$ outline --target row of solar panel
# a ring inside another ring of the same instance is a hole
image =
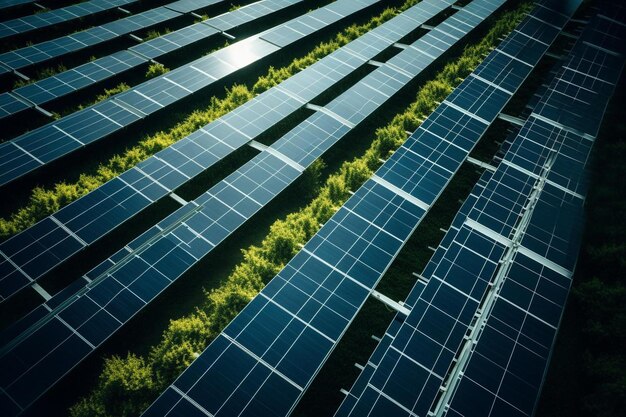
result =
[[[98,345],[174,280],[206,254],[298,177],[306,167],[422,70],[434,57],[415,53],[421,46],[425,47],[434,42],[440,43],[441,35],[434,33],[399,54],[409,61],[422,60],[423,66],[412,65],[416,70],[405,76],[393,69],[393,64],[383,65],[266,150],[193,202],[189,203],[127,246],[115,256],[117,263],[109,259],[88,275],[94,281],[84,293],[63,305],[62,309],[48,315],[59,317],[94,346]],[[32,385],[26,380],[43,372],[54,365],[60,371],[51,354],[36,365],[39,371],[35,372],[28,366],[12,366],[10,373],[21,382],[6,380],[3,386],[7,391],[16,393],[18,402],[23,401],[21,390]],[[345,109],[335,118],[330,110],[335,103],[352,102],[354,98],[360,97],[364,87],[370,89],[370,94],[376,94],[377,105],[358,112]],[[477,24],[472,12],[489,14],[496,6],[485,9],[478,5],[484,0],[478,0],[459,13],[455,21],[468,23],[465,33]],[[2,359],[14,363],[9,357],[22,351],[25,343],[39,348],[43,345],[35,340],[42,336],[44,327],[58,327],[56,323],[46,322],[37,332],[14,347],[13,352]],[[75,341],[64,340],[60,350],[71,347]],[[448,46],[459,39],[453,38]],[[408,67],[400,71],[413,71]]]
[[[347,202],[240,314],[175,383],[151,407],[145,415],[185,414],[190,415],[241,415],[265,413],[269,415],[287,415],[293,407],[386,269],[447,182],[439,177],[451,177],[463,160],[445,161],[434,145],[437,139],[455,157],[459,150],[466,155],[488,126],[473,113],[444,104],[446,111],[455,111],[442,124],[441,112],[429,118],[401,149],[409,149],[407,153],[399,151],[362,187]],[[493,70],[498,67],[508,74],[513,67],[522,67],[517,73],[518,85],[514,85],[513,78],[505,79],[515,91],[547,48],[529,38],[525,30],[546,34],[543,38],[551,43],[560,30],[534,19],[529,19],[496,53],[506,57],[509,61],[491,61],[480,69],[493,71],[496,77],[501,73]],[[419,188],[404,188],[387,174],[399,158],[416,157],[429,162],[431,169],[421,170],[422,163],[407,164],[407,170],[422,181]],[[492,95],[484,99],[493,108],[505,106],[498,96]],[[477,77],[465,81],[463,90],[470,94]],[[532,50],[536,59],[521,63],[522,57]],[[452,135],[464,130],[464,142],[454,141]],[[484,83],[502,88],[487,78]],[[527,40],[520,44],[518,35]],[[502,67],[503,62],[511,62],[509,66]],[[436,135],[425,129],[435,129]]]
[[[129,48],[98,59],[14,90],[0,94],[0,119],[12,116],[34,106],[40,106],[52,101],[93,85],[129,70],[140,66],[150,61],[199,41],[205,40],[220,33],[268,16],[278,11],[283,10],[305,0],[263,0],[163,35]],[[206,6],[199,3],[198,9]]]
[[[382,38],[392,25],[387,25],[350,44],[274,89],[263,94],[235,111],[205,126],[181,141],[109,182],[103,186],[34,226],[1,244],[0,251],[6,258],[1,264],[0,295],[5,299],[45,273],[87,245],[92,243],[141,210],[208,168],[225,156],[300,108],[308,101],[322,93],[378,53],[417,27],[436,12],[428,12],[416,22],[406,16],[395,20],[398,33],[389,32],[389,39]],[[363,54],[362,58],[354,57],[351,52]],[[375,46],[366,41],[376,39]],[[438,11],[444,7],[432,7]],[[32,263],[29,257],[37,258]]]
[[[569,120],[578,119],[597,105],[604,109],[617,78],[606,78],[598,71],[579,71],[591,63],[604,63],[612,73],[623,66],[622,59],[610,59],[608,54],[577,50],[565,66],[574,64],[575,70],[561,72],[522,131],[495,173],[486,172],[481,181],[465,204],[422,275],[429,283],[416,285],[406,304],[413,309],[401,326],[399,321],[392,324],[382,344],[372,356],[373,360],[356,384],[336,415],[403,415],[447,409],[450,404],[447,398],[435,409],[432,403],[442,386],[451,393],[454,384],[449,369],[464,351],[464,345],[473,343],[469,325],[480,328],[481,311],[489,311],[485,292],[492,288],[500,289],[490,323],[479,340],[475,360],[463,369],[462,382],[448,413],[452,415],[532,415],[543,375],[569,286],[569,278],[575,262],[582,223],[582,199],[579,194],[583,169],[589,154],[591,142],[582,136],[574,136],[536,117],[547,109],[559,104]],[[536,205],[527,203],[538,186],[542,190]],[[500,288],[497,281],[498,270],[508,268],[503,275],[505,284]],[[568,189],[552,181],[550,178],[567,178]],[[529,209],[532,215],[529,225],[519,221]],[[597,132],[600,120],[585,127]],[[514,235],[521,240],[519,248],[513,247]],[[560,93],[578,91],[566,100]],[[591,94],[597,98],[581,106]],[[587,82],[572,85],[574,78]],[[546,161],[555,155],[546,172]],[[598,78],[612,83],[603,86]],[[584,85],[591,88],[595,79],[596,87],[586,91]],[[511,258],[511,250],[518,251]]]
[[[0,0],[0,10],[4,10],[31,3],[35,3],[37,1],[35,0]]]
[[[42,63],[52,59],[60,58],[68,54],[91,48],[124,35],[175,19],[185,14],[223,2],[225,0],[198,0],[190,3],[189,0],[180,0],[173,3],[146,11],[68,35],[0,54],[0,75],[16,70],[20,70],[29,66]]]
[[[25,34],[35,30],[75,20],[80,18],[99,13],[112,10],[116,8],[137,2],[139,0],[91,0],[80,3],[57,9],[31,15],[7,21],[0,22],[0,39],[4,39],[11,36]]]
[[[173,70],[164,75],[154,78],[111,98],[25,134],[13,140],[0,144],[0,185],[6,184],[38,168],[122,129],[220,80],[249,65],[273,54],[285,47],[328,27],[357,11],[363,10],[375,4],[381,0],[364,0],[352,1],[340,0],[246,39],[230,45]]]

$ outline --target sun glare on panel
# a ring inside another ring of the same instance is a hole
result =
[[[243,67],[253,62],[257,59],[257,54],[255,53],[253,44],[249,40],[245,40],[232,45],[231,47],[223,50],[224,54],[220,55],[220,59],[238,68]]]

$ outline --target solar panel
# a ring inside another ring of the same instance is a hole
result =
[[[203,22],[206,25],[221,31],[227,31],[272,12],[289,6],[300,2],[299,1],[289,0],[271,0],[273,1],[268,1],[244,6],[239,8],[232,13],[227,13],[208,19]]]
[[[22,87],[15,89],[13,93],[25,98],[31,102],[38,105],[42,105],[50,101],[89,86],[118,74],[129,69],[148,62],[148,60],[133,54],[127,51],[120,51],[108,56],[93,61]]]
[[[206,25],[201,22],[192,25],[131,47],[129,50],[151,59],[155,59],[165,54],[179,49],[185,46],[201,40],[207,39],[211,36],[219,33],[219,31]]]
[[[37,168],[121,129],[171,104],[256,61],[280,50],[278,46],[262,40],[260,34],[228,46],[215,52],[139,85],[125,92],[37,129],[0,145],[2,152],[0,156],[0,185],[6,184],[28,173]],[[351,14],[375,4],[378,0],[361,0],[345,3],[345,14],[333,13],[334,22],[344,19]],[[333,4],[314,10],[308,14],[316,17],[337,6]],[[306,15],[277,26],[282,27],[306,17]],[[338,0],[342,4],[348,0]]]
[[[29,104],[14,94],[8,93],[2,93],[0,96],[0,119],[9,115],[14,114],[26,109],[30,108]]]
[[[398,314],[391,323],[383,336],[349,392],[336,415],[341,417],[351,411],[357,416],[359,412],[366,416],[370,409],[364,408],[354,412],[352,409],[356,402],[364,393],[373,374],[379,366],[391,344],[398,334],[405,316]],[[485,171],[468,197],[455,218],[450,228],[457,230],[461,227],[469,209],[480,194],[490,176],[490,171]],[[431,269],[436,267],[445,253],[445,249],[454,237],[453,233],[447,233],[437,249],[421,276],[427,277],[432,275]],[[426,286],[426,281],[419,280],[409,294],[404,304],[405,307],[413,308]]]
[[[580,232],[582,201],[573,191],[552,186],[546,171],[571,174],[571,166],[564,166],[557,161],[572,159],[571,150],[585,140],[581,137],[575,139],[551,130],[531,116],[495,173],[489,173],[469,198],[422,275],[429,281],[425,288],[412,292],[406,304],[414,306],[400,329],[394,322],[389,338],[394,340],[383,347],[384,353],[377,349],[375,365],[355,383],[355,390],[344,402],[337,415],[383,415],[392,408],[399,415],[438,413],[445,409],[449,415],[532,415],[545,365],[539,358],[548,358],[550,337],[542,322],[556,328],[569,284],[565,285],[576,257],[578,238],[571,238]],[[472,343],[467,325],[482,328],[477,320],[491,305],[484,297],[485,289],[498,287],[495,271],[510,262],[512,266],[501,293],[514,300],[515,308],[497,298],[492,314],[494,325],[485,329],[483,345],[476,348],[475,361],[457,369],[462,372],[458,403],[457,410],[445,398],[435,408],[431,405],[441,388],[444,397],[454,390],[454,372],[449,378],[448,367],[467,357],[462,343]],[[511,236],[519,235],[520,223],[530,234],[534,220],[538,223],[533,230],[541,230],[542,245],[549,241],[555,256],[552,260],[523,246],[528,235],[523,235],[518,253],[510,260]],[[513,153],[542,168],[543,176],[528,174],[508,164]],[[520,342],[511,364],[512,374],[503,376],[515,339]],[[410,381],[406,363],[417,362],[420,379]],[[527,201],[539,184],[542,193],[534,209]],[[541,136],[544,153],[526,152],[529,144],[531,151]],[[448,304],[456,297],[458,306],[465,305],[461,315]],[[582,146],[578,162],[585,163],[589,148]],[[529,226],[524,226],[523,213],[529,209],[532,214]],[[520,285],[536,289],[544,297],[532,296],[532,291],[521,290]],[[547,150],[561,152],[555,160],[547,159]],[[540,321],[524,319],[524,310],[529,311],[528,316],[540,317]],[[569,112],[576,107],[575,95],[570,98]],[[440,296],[441,291],[453,293],[451,297]],[[553,90],[544,95],[551,101]],[[525,385],[519,377],[536,385]],[[503,395],[498,399],[492,393],[498,391]],[[459,355],[452,363],[449,358],[455,354]],[[568,268],[556,268],[559,262]],[[604,94],[605,104],[611,94]],[[599,122],[590,128],[597,131]],[[542,273],[546,280],[537,279]],[[560,77],[555,81],[564,85]]]
[[[73,233],[87,244],[91,244],[117,226],[169,192],[205,170],[234,150],[246,144],[304,105],[305,100],[313,99],[387,47],[402,38],[411,29],[407,26],[402,32],[395,33],[376,48],[358,52],[362,58],[357,60],[352,54],[342,54],[343,49],[356,53],[355,41],[338,50],[282,83],[221,118],[209,124],[139,165],[139,170],[132,169],[77,201],[60,210],[54,217],[59,229]],[[48,231],[36,225],[25,232],[36,241],[43,238]],[[396,24],[395,18],[363,36],[366,40],[375,37],[380,39],[379,31]],[[81,247],[71,248],[64,254],[56,253],[57,263],[39,270],[46,271],[74,254]],[[11,291],[1,292],[5,299],[29,283],[20,278],[21,285],[3,283],[3,287],[10,287]],[[413,29],[429,19],[430,14],[426,14],[414,23]],[[30,254],[31,246],[20,243],[20,250]],[[408,10],[409,13],[424,4],[429,4],[433,1],[426,1]],[[28,276],[34,280],[42,276],[31,271]],[[432,13],[436,13],[446,7],[442,5],[433,9]],[[368,83],[380,88],[382,84],[371,81]],[[45,257],[45,249],[39,248],[38,253]],[[10,240],[3,244],[12,246],[14,241]],[[156,185],[166,183],[166,188]],[[17,266],[21,268],[22,264],[18,262]],[[301,101],[296,97],[304,97]]]
[[[25,34],[35,30],[75,20],[90,15],[107,11],[136,2],[138,0],[89,0],[89,1],[64,7],[3,22],[0,22],[0,40],[12,36]]]
[[[31,3],[33,3],[37,0],[0,0],[0,10],[8,9],[11,8]]]
[[[38,344],[37,338],[56,326],[59,319],[68,324],[81,335],[89,350],[97,346],[179,276],[222,241],[297,178],[310,163],[349,131],[350,127],[328,114],[327,108],[313,116],[294,129],[275,145],[270,147],[194,201],[187,204],[129,244],[115,255],[116,261],[108,260],[93,273],[88,274],[92,282],[58,309],[20,335],[4,350],[2,360],[15,362],[15,356],[32,343]],[[19,403],[26,404],[25,398],[36,396],[40,392],[23,392],[33,385],[25,381],[33,376],[28,362],[25,369],[14,365],[8,371],[13,376],[3,382],[3,389]],[[41,358],[36,366],[54,382],[77,362],[73,360],[60,364],[46,364],[48,356]],[[161,176],[164,163],[155,159],[140,165],[137,169],[151,178],[156,178],[165,188],[169,187],[167,176]],[[371,233],[380,235],[372,241],[384,248],[393,243],[398,250],[403,240],[399,238],[389,241],[390,237],[377,230],[380,226],[362,224],[371,231],[360,237],[364,243]],[[294,145],[289,150],[302,150],[297,161],[279,151],[288,139]],[[410,214],[410,204],[397,196],[393,203]],[[52,341],[62,351],[68,344],[76,343],[71,339]],[[369,76],[343,94],[347,96],[369,81]],[[333,234],[332,242],[346,244],[339,235]],[[376,250],[364,247],[361,255],[365,257]],[[404,239],[411,228],[399,227]],[[347,313],[356,314],[356,308],[345,305]],[[332,326],[328,330],[340,331],[342,327]],[[313,136],[318,141],[312,145],[309,141]],[[384,66],[373,72],[384,73]],[[402,85],[395,85],[395,93]],[[346,284],[340,287],[349,289],[350,285]],[[390,191],[378,190],[388,195]],[[387,91],[388,99],[393,92]],[[11,393],[19,391],[14,398]]]
[[[175,11],[166,6],[152,9],[133,15],[68,35],[15,50],[0,54],[0,64],[8,70],[17,70],[53,59],[94,46],[132,32],[145,29],[151,26],[182,16],[180,12]],[[197,10],[222,2],[223,0],[201,0],[194,2]]]

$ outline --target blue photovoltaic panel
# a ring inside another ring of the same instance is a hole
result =
[[[151,9],[123,19],[116,20],[100,26],[101,28],[116,34],[119,36],[147,28],[151,26],[171,20],[181,16],[180,13],[173,11],[166,7],[159,7],[157,8]]]
[[[0,0],[0,10],[5,9],[7,9],[26,4],[33,3],[37,0]]]
[[[590,33],[586,35],[586,38],[589,43],[593,45],[605,45],[606,48],[613,51],[618,51],[622,49],[623,41],[623,27],[619,25],[610,24],[616,21],[625,21],[626,9],[623,5],[611,4],[610,7],[604,7],[598,15],[600,20],[594,25],[594,27]]]
[[[187,204],[131,243],[123,250],[88,274],[93,281],[56,311],[18,337],[4,353],[1,360],[14,360],[14,352],[25,350],[50,328],[56,326],[58,318],[62,319],[95,348],[153,298],[295,180],[314,159],[303,165],[280,153],[279,146],[272,146],[191,203]],[[310,250],[324,257],[334,246],[347,252],[338,268],[363,280],[362,287],[371,286],[383,272],[412,230],[412,226],[425,211],[377,184],[365,189],[309,243]],[[333,339],[337,339],[366,296],[367,291],[345,276],[342,283],[329,278],[325,284],[337,294],[326,299],[336,304],[323,307],[324,302],[310,302],[311,311],[302,313],[304,318],[313,319],[311,323]],[[311,134],[303,134],[304,129],[332,144],[351,129],[322,111],[288,134],[295,146],[291,149],[306,149]],[[2,383],[5,391],[21,402],[26,395],[23,391],[28,384],[23,378],[32,378],[32,373],[14,366],[9,369],[10,377]],[[322,351],[308,348],[309,344],[322,342],[316,334],[306,331],[298,340],[305,345],[287,350],[292,362],[299,363],[298,355],[323,354],[331,345],[325,343]],[[45,372],[51,379],[58,378],[62,367],[75,364],[46,365],[47,356],[36,364],[37,372]],[[159,174],[165,166],[157,160],[138,166],[140,171],[167,184]],[[298,383],[309,381],[318,360],[292,374]],[[318,157],[330,146],[319,145],[301,155]],[[279,408],[292,406],[294,400],[292,394],[299,396],[302,390],[292,390]],[[353,235],[358,237],[360,245],[352,246]],[[328,324],[334,317],[346,319]],[[391,214],[399,217],[393,221],[387,221]],[[271,394],[271,384],[262,388]],[[279,386],[285,382],[275,378]],[[366,78],[353,89],[366,82]]]
[[[148,60],[126,51],[120,51],[108,56],[95,60],[53,76],[41,80],[14,90],[15,93],[38,105],[44,104],[50,101],[91,85],[97,82],[104,80],[136,66],[148,62]]]
[[[2,93],[0,96],[0,119],[1,119],[9,115],[14,114],[26,109],[30,108],[30,105],[26,103],[23,99],[19,99],[16,95],[9,93]]]
[[[432,411],[433,403],[446,379],[450,368],[485,293],[493,284],[501,260],[509,246],[509,238],[538,179],[525,175],[503,163],[494,174],[487,173],[463,206],[443,241],[422,275],[428,283],[419,282],[409,296],[406,305],[412,309],[399,328],[397,322],[393,322],[388,340],[381,350],[376,350],[375,368],[368,366],[338,411],[337,416],[354,415],[425,415]],[[482,124],[468,125],[460,116],[466,109],[457,103],[457,117],[445,119],[450,131],[447,135],[440,120],[455,98],[462,98],[463,94],[473,95],[475,90],[471,87],[478,78],[470,76],[461,84],[459,92],[454,92],[422,126],[425,134],[404,146],[420,143],[417,154],[430,156],[415,159],[415,153],[404,158],[418,164],[417,175],[424,182],[420,169],[428,169],[426,176],[437,177],[429,171],[451,162],[432,164],[428,158],[445,158],[467,148],[458,138],[465,138],[464,130],[472,137],[482,134],[476,129]],[[407,168],[412,165],[405,162],[389,172],[389,180],[413,195],[430,196],[414,192]],[[502,65],[493,57],[501,55],[499,48],[508,44],[507,38],[474,73],[490,74],[504,81],[497,70]],[[515,92],[536,62],[529,65],[517,61],[526,71],[519,71],[517,76],[506,81],[511,92]],[[495,95],[489,95],[480,103],[496,114],[507,104]],[[438,142],[455,143],[459,147],[454,150],[440,149]],[[478,113],[482,111],[469,99],[464,106]],[[528,17],[517,29],[523,31],[527,26]],[[481,77],[483,83],[497,84],[490,79]],[[511,36],[520,36],[516,30]],[[523,48],[517,52],[524,56]],[[421,188],[430,188],[428,183]],[[493,235],[502,237],[494,240]],[[483,230],[489,230],[487,237]],[[405,172],[400,177],[395,174]]]
[[[179,49],[187,45],[200,40],[206,39],[213,35],[219,33],[219,31],[208,26],[201,22],[161,36],[134,46],[130,47],[129,50],[151,59],[155,59],[165,54]]]
[[[90,15],[107,11],[136,2],[138,0],[90,0],[88,1],[64,7],[3,22],[0,22],[0,39],[6,38],[11,36],[24,34],[39,29],[71,21]]]
[[[388,46],[402,38],[412,28],[406,27],[401,31],[390,32],[383,43],[366,51],[355,48],[355,41],[338,50],[232,112],[209,124],[139,165],[139,170],[132,169],[58,212],[55,218],[59,223],[59,227],[71,231],[89,244],[95,241],[123,222],[139,212],[147,205],[168,193],[208,168],[234,150],[244,145],[304,105],[305,100],[313,99]],[[6,298],[41,275],[18,276],[18,284],[4,283],[3,288],[11,288],[1,293]],[[284,140],[286,148],[279,144],[279,150],[305,166],[313,160],[292,152],[288,148],[296,146]],[[379,40],[387,27],[395,26],[397,19],[402,19],[402,14],[361,37],[370,40],[372,31]],[[327,136],[312,132],[305,148],[315,148],[319,142],[330,147],[330,142],[321,140]],[[383,84],[375,81],[376,73],[387,77],[387,68],[382,68],[367,79],[368,84],[381,88]],[[427,0],[411,8],[404,13],[413,13],[421,7],[432,4],[435,0]],[[431,14],[419,14],[421,20],[414,21],[413,29],[430,18]],[[347,47],[364,57],[357,60],[352,54],[341,54]],[[59,263],[76,252],[69,252],[58,258]],[[445,6],[432,7],[432,15],[441,11]],[[431,57],[423,57],[426,63],[432,61]],[[411,55],[410,51],[399,55]],[[319,119],[325,115],[312,116]],[[304,97],[302,101],[293,97]],[[12,240],[5,245],[13,245]],[[11,270],[11,274],[20,272]]]
[[[232,12],[226,13],[206,20],[201,22],[220,31],[227,31],[239,26],[243,25],[260,17],[299,3],[303,0],[270,0],[268,1],[263,1],[243,6]]]
[[[38,167],[46,164],[123,128],[215,82],[252,63],[281,49],[261,39],[263,33],[231,45],[137,86],[112,98],[22,135],[15,139],[0,145],[0,185],[6,184],[28,173]],[[380,0],[364,0],[354,1],[341,0],[316,10],[278,26],[292,25],[302,19],[317,18],[331,9],[344,8],[334,13],[331,22],[336,22],[370,6]]]
[[[217,4],[223,2],[223,0],[180,0],[163,6],[180,13],[188,13]]]

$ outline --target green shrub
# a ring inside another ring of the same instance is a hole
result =
[[[206,313],[200,311],[187,317],[171,321],[167,329],[162,336],[161,343],[153,347],[150,353],[148,363],[152,364],[152,368],[156,386],[163,388],[187,367],[203,349],[211,338],[212,334],[208,326],[209,321],[206,316]]]
[[[171,32],[169,28],[165,28],[162,32],[157,30],[151,30],[147,32],[143,39],[144,42],[154,39],[169,33]]]
[[[149,79],[165,74],[170,71],[169,68],[165,67],[163,64],[159,63],[154,63],[150,64],[146,73],[145,76],[146,79]]]
[[[131,87],[125,83],[121,83],[116,86],[110,89],[105,89],[103,93],[96,96],[94,100],[86,104],[79,105],[77,110],[81,110],[85,108],[93,105],[103,101],[115,95],[128,90]],[[67,204],[68,204],[72,201],[68,201]]]
[[[34,76],[27,80],[20,79],[14,82],[13,88],[15,89],[31,84],[35,82],[55,75],[62,72],[67,71],[67,68],[63,64],[59,64],[55,67],[50,67],[39,70]]]

